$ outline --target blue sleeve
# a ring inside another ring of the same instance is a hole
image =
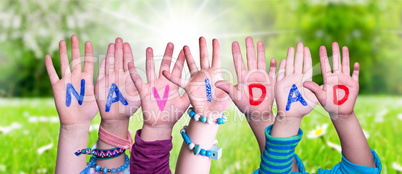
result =
[[[362,166],[354,164],[350,162],[342,155],[342,161],[333,167],[331,170],[321,169],[318,170],[318,174],[340,174],[338,173],[347,174],[351,173],[368,174],[380,174],[381,172],[382,167],[381,162],[378,156],[375,151],[371,150],[375,164],[376,167],[374,168],[366,166]]]

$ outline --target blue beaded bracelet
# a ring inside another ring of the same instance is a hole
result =
[[[130,164],[129,158],[127,154],[125,154],[125,161],[123,165],[117,168],[108,169],[107,167],[102,168],[101,166],[96,163],[95,158],[96,157],[91,157],[89,162],[87,163],[92,167],[94,167],[96,172],[98,172],[100,171],[104,173],[105,174],[108,172],[111,172],[113,174],[117,173],[122,172],[129,167],[129,162]]]
[[[209,119],[204,116],[200,116],[200,115],[195,113],[194,109],[191,107],[190,107],[187,112],[190,117],[191,118],[192,118],[196,121],[200,121],[204,123],[212,124],[214,122],[218,124],[220,125],[226,123],[227,119],[224,115],[223,113],[221,118],[218,118],[214,121],[213,120],[209,118]]]
[[[201,149],[200,145],[199,144],[195,145],[196,144],[192,143],[190,139],[186,133],[185,126],[184,128],[180,130],[180,132],[182,136],[184,141],[188,146],[190,150],[193,150],[194,155],[198,155],[199,154],[202,156],[210,157],[209,158],[218,160],[221,156],[222,152],[222,148],[220,147],[214,146],[218,143],[217,142],[215,139],[214,145],[209,150]]]

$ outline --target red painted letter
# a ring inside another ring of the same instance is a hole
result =
[[[349,94],[349,89],[344,85],[337,85],[333,86],[333,101],[335,105],[340,105],[344,103],[348,98]],[[345,94],[343,98],[339,100],[337,100],[337,93],[336,89],[343,89],[345,92]]]
[[[266,87],[261,84],[255,83],[254,84],[250,84],[248,87],[249,89],[249,93],[250,97],[249,102],[251,105],[258,105],[265,99],[266,93]],[[254,100],[253,95],[252,88],[258,88],[262,90],[262,93],[259,99],[258,100]]]

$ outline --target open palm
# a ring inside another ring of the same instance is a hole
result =
[[[173,127],[175,123],[178,121],[189,106],[189,100],[186,93],[180,97],[179,90],[179,86],[166,79],[162,74],[163,71],[170,71],[170,68],[174,47],[172,43],[168,43],[163,58],[159,72],[159,78],[157,78],[155,72],[153,51],[152,48],[148,48],[146,52],[146,65],[147,83],[144,83],[138,74],[133,63],[129,66],[131,77],[140,93],[142,109],[144,118],[144,124],[151,126],[156,126],[154,125]],[[172,75],[178,78],[181,78],[182,71],[185,59],[183,51],[181,51],[179,55],[176,63],[172,71]]]
[[[322,70],[324,84],[320,86],[313,82],[308,82],[304,83],[304,86],[314,92],[317,97],[319,101],[326,111],[330,114],[331,118],[335,119],[339,116],[347,116],[352,114],[355,103],[359,90],[358,75],[359,77],[359,64],[357,63],[354,64],[354,68],[352,76],[350,76],[349,57],[348,47],[343,47],[342,54],[343,55],[342,64],[341,61],[340,52],[338,43],[334,42],[332,45],[333,59],[333,72],[331,72],[331,68],[328,59],[326,49],[324,46],[321,46],[320,51],[320,59]]]
[[[128,120],[130,116],[134,114],[141,104],[139,94],[130,76],[128,65],[131,62],[133,62],[132,52],[130,47],[128,43],[123,44],[123,40],[121,38],[117,38],[114,45],[113,43],[109,45],[106,58],[101,61],[101,63],[97,80],[95,87],[95,93],[97,97],[97,101],[101,114],[102,120]],[[119,96],[114,92],[117,87],[122,96]],[[114,103],[110,103],[111,100],[110,97],[118,99]]]
[[[278,108],[278,114],[282,115],[283,114],[287,117],[298,117],[300,118],[309,113],[314,109],[318,102],[314,94],[308,89],[303,87],[304,82],[312,80],[312,63],[310,51],[307,47],[303,47],[303,43],[299,42],[296,49],[296,54],[294,57],[294,48],[292,47],[288,49],[287,57],[286,61],[282,60],[280,63],[276,85],[276,100]],[[298,92],[301,96],[301,99],[297,94]]]
[[[199,41],[200,50],[200,54],[201,70],[198,70],[190,51],[189,47],[187,46],[184,47],[184,51],[186,59],[191,75],[190,79],[182,80],[165,71],[163,75],[168,79],[179,86],[185,89],[186,92],[190,99],[191,104],[193,105],[196,113],[202,113],[206,115],[215,115],[223,112],[229,107],[232,102],[229,97],[227,93],[220,89],[215,87],[216,82],[223,79],[221,75],[221,70],[220,49],[218,41],[215,38],[213,41],[213,45],[212,66],[209,65],[208,54],[206,42],[205,38],[201,37]],[[215,112],[213,113],[205,113],[207,112]]]
[[[94,96],[93,77],[93,50],[91,42],[85,42],[85,61],[83,71],[81,69],[81,57],[79,47],[79,41],[77,36],[73,35],[71,38],[71,51],[72,59],[71,63],[72,67],[72,71],[71,71],[67,52],[66,43],[63,39],[59,44],[59,49],[62,78],[60,80],[54,68],[51,57],[47,54],[45,58],[46,66],[50,81],[51,82],[55,101],[61,124],[64,125],[89,124],[98,112],[97,104]],[[81,89],[85,89],[82,103],[79,103],[77,98],[71,93],[69,98],[67,98],[67,87],[70,83],[80,97],[82,93]]]

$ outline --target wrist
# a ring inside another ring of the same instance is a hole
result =
[[[276,137],[290,137],[296,135],[297,135],[302,119],[303,118],[296,117],[292,117],[277,115],[271,131],[271,136]]]
[[[210,118],[214,120],[218,118],[222,117],[222,115],[224,111],[211,110],[207,108],[199,107],[194,107],[194,112],[199,115],[201,116],[205,116],[206,118]]]
[[[149,125],[144,123],[142,129],[141,134],[140,136],[143,141],[149,141],[166,140],[171,138],[171,136],[173,127],[168,125]]]
[[[87,124],[73,124],[65,125],[61,124],[60,127],[60,131],[62,131],[68,133],[76,133],[85,132],[89,132],[90,123],[89,125],[89,123]]]
[[[263,112],[257,112],[245,113],[245,115],[247,119],[247,121],[251,124],[257,123],[258,124],[264,124],[264,125],[268,123],[271,124],[274,122],[275,118],[275,116],[272,111],[265,111],[267,112],[261,111]]]
[[[108,132],[116,136],[123,138],[127,138],[128,134],[129,118],[125,119],[119,120],[101,120],[100,126]]]

